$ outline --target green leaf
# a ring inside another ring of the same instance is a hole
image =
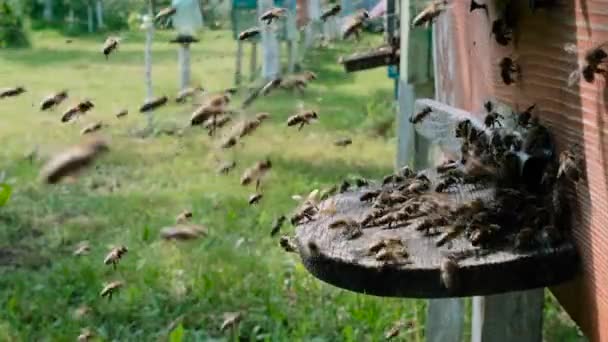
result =
[[[9,184],[4,183],[0,183],[0,207],[4,206],[9,199],[12,191],[12,189]]]
[[[183,340],[184,330],[183,325],[180,323],[178,326],[173,329],[169,336],[169,342],[180,342]]]
[[[149,241],[150,237],[150,228],[149,226],[145,226],[142,232],[142,240],[145,242]]]

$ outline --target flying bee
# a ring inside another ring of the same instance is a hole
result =
[[[486,127],[491,128],[495,128],[498,124],[498,126],[502,127],[502,124],[499,119],[500,119],[504,120],[504,116],[496,112],[492,112],[487,114],[484,120],[484,123]]]
[[[287,126],[292,126],[299,125],[298,130],[302,129],[304,125],[310,124],[313,120],[317,120],[318,118],[316,111],[309,110],[311,111],[305,111],[299,114],[292,115],[292,116],[288,118],[287,122]]]
[[[422,122],[426,117],[432,113],[432,108],[428,106],[426,106],[419,112],[411,116],[409,120],[411,124],[416,124]]]
[[[231,171],[236,167],[236,162],[234,161],[224,162],[217,170],[217,173],[222,174],[227,174]]]
[[[86,126],[81,130],[80,134],[83,135],[89,134],[99,130],[103,127],[103,123],[100,121],[96,121]]]
[[[365,14],[359,15],[355,15],[354,17],[348,18],[344,26],[343,25],[342,35],[343,41],[354,35],[356,40],[359,41],[361,32],[363,28],[364,21],[368,19],[368,15],[366,11]]]
[[[286,220],[286,218],[284,215],[280,215],[273,223],[272,228],[270,234],[272,236],[274,236],[279,233],[280,230]]]
[[[175,99],[176,103],[183,103],[187,101],[187,99],[191,98],[196,94],[200,92],[204,92],[204,88],[200,86],[196,86],[198,87],[189,87],[182,90],[178,93]]]
[[[243,318],[243,314],[240,312],[228,312],[223,314],[223,321],[220,327],[220,331],[224,331],[228,329],[232,329],[237,327],[237,326]]]
[[[335,4],[337,5],[334,5],[329,9],[325,11],[321,14],[320,19],[324,22],[326,22],[328,18],[336,16],[341,11],[341,7],[339,4]]]
[[[120,110],[117,114],[116,112],[116,118],[120,118],[124,117],[128,115],[128,110],[126,109],[122,109],[124,110]]]
[[[104,260],[104,264],[107,265],[112,265],[115,270],[118,263],[121,259],[128,251],[127,247],[123,246],[119,246],[111,249],[109,253],[106,256]]]
[[[351,186],[350,182],[346,181],[348,180],[343,180],[343,181],[340,185],[339,189],[338,190],[339,193],[343,193],[349,191]]]
[[[341,138],[335,141],[334,140],[334,145],[340,147],[345,147],[352,144],[352,139],[348,137],[344,138]]]
[[[191,220],[193,216],[193,215],[192,211],[188,210],[183,210],[176,218],[176,224],[185,223]]]
[[[412,27],[416,27],[424,25],[428,26],[430,24],[445,10],[447,9],[448,5],[448,0],[433,0],[413,19],[412,23]]]
[[[207,120],[211,119],[215,120],[216,117],[225,113],[226,111],[223,106],[218,106],[203,104],[196,109],[192,114],[190,120],[190,124],[193,126],[204,124]]]
[[[265,21],[267,25],[268,25],[272,24],[273,20],[277,20],[286,16],[287,12],[288,11],[284,8],[280,8],[274,7],[264,12],[260,17],[260,21]]]
[[[257,194],[253,194],[250,196],[248,201],[249,205],[254,205],[258,203],[259,203],[263,196],[263,194],[259,193],[255,193]]]
[[[452,291],[458,288],[459,282],[459,271],[460,267],[456,259],[451,257],[445,257],[441,259],[440,268],[440,280],[442,285],[447,289]]]
[[[164,227],[160,231],[160,237],[165,240],[175,240],[180,241],[193,240],[207,235],[207,228],[203,226],[191,224],[179,224],[175,226]]]
[[[220,147],[225,149],[230,148],[236,145],[238,141],[238,138],[235,136],[229,136],[221,143]]]
[[[532,248],[535,244],[535,235],[534,230],[528,227],[523,227],[517,234],[515,238],[515,248],[519,250],[526,250]]]
[[[108,59],[110,54],[117,49],[120,43],[121,39],[118,37],[109,36],[105,41],[103,45],[102,51],[106,59]]]
[[[82,242],[78,244],[76,249],[74,250],[73,255],[78,256],[88,255],[91,249],[90,245],[88,241],[82,241]]]
[[[243,41],[251,39],[255,37],[257,37],[261,34],[261,30],[259,28],[255,27],[242,31],[239,35],[238,38],[240,41]]]
[[[64,178],[75,174],[79,171],[89,166],[103,153],[109,150],[107,143],[102,139],[95,139],[73,147],[65,151],[50,159],[41,170],[40,174],[43,181],[48,184],[56,184]]]
[[[157,22],[162,21],[172,16],[176,13],[177,13],[177,9],[173,6],[169,6],[169,7],[164,8],[159,11],[154,18],[154,21]]]
[[[67,90],[63,90],[61,91],[50,95],[43,99],[40,105],[40,109],[43,111],[51,109],[61,104],[64,100],[68,98],[68,94]]]
[[[438,215],[434,215],[421,219],[420,219],[415,223],[414,224],[414,229],[418,231],[423,231],[427,233],[428,233],[431,228],[438,226],[443,226],[448,224],[448,222],[446,218],[442,216]]]
[[[384,336],[385,340],[390,340],[393,338],[398,336],[401,330],[402,329],[407,327],[412,328],[413,326],[412,322],[408,322],[408,323],[405,322],[400,320],[400,321],[395,322],[392,326],[388,331],[386,331]]]
[[[78,342],[86,342],[91,341],[94,335],[90,328],[83,328],[85,329],[81,329],[81,331],[77,339]]]
[[[94,104],[89,100],[85,100],[67,109],[63,114],[61,118],[61,121],[65,123],[80,115],[86,114],[86,112],[87,112],[93,108],[94,108]]]
[[[268,159],[264,159],[266,160],[259,161],[253,166],[246,170],[241,178],[240,185],[246,186],[250,184],[254,181],[256,182],[256,190],[258,190],[261,184],[261,180],[267,173],[272,167],[272,162]]]
[[[521,73],[521,69],[519,65],[510,57],[505,57],[499,62],[500,74],[502,79],[505,85],[510,85],[515,82],[517,78],[519,78]]]
[[[112,298],[113,294],[117,292],[117,291],[125,285],[122,281],[113,281],[111,282],[106,284],[101,291],[100,294],[101,297],[107,297],[109,302]]]
[[[162,96],[160,97],[154,98],[147,101],[140,107],[139,112],[142,113],[150,112],[159,108],[165,105],[168,101],[168,97],[166,96]]]
[[[443,192],[449,188],[449,187],[458,183],[462,180],[461,179],[456,177],[443,177],[437,184],[435,188],[436,193],[437,192]]]
[[[306,204],[301,208],[293,215],[292,216],[290,220],[291,224],[295,226],[301,224],[305,218],[307,223],[308,222],[313,220],[315,215],[317,214],[318,210],[315,205],[311,204]]]
[[[21,86],[16,87],[0,89],[0,98],[12,97],[17,96],[21,94],[26,92],[25,88]]]
[[[560,153],[559,159],[559,163],[560,163],[557,174],[557,179],[563,179],[564,177],[573,182],[578,182],[583,175],[583,171],[581,166],[581,162],[574,151],[570,150],[566,150]]]
[[[296,253],[298,251],[298,247],[297,246],[292,240],[289,236],[283,236],[280,238],[279,245],[285,250],[283,251]]]

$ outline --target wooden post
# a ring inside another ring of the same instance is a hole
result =
[[[243,45],[242,41],[238,40],[237,43],[236,61],[235,76],[235,84],[237,87],[240,86],[241,82],[242,74],[242,65],[243,49]]]
[[[257,69],[257,44],[258,43],[254,42],[251,44],[251,48],[250,69],[250,81],[253,81],[252,82],[256,79]]]
[[[277,78],[280,74],[279,65],[280,67],[279,56],[279,45],[276,34],[276,29],[271,25],[267,25],[263,23],[260,23],[262,30],[262,44],[263,52],[262,71],[262,75],[265,80],[269,80]],[[258,14],[259,16],[267,10],[273,7],[273,0],[260,0],[258,3]]]
[[[190,43],[184,43],[180,45],[178,52],[179,67],[180,73],[180,89],[183,90],[187,88],[190,84]]]
[[[148,14],[144,21],[143,26],[146,31],[146,38],[144,50],[145,70],[146,101],[149,101],[153,99],[152,72],[152,44],[154,33],[153,16],[154,18],[153,5],[153,0],[148,0]],[[147,129],[151,131],[153,126],[153,116],[151,112],[146,113],[147,121]]]

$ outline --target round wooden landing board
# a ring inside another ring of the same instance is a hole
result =
[[[364,228],[362,236],[352,240],[347,240],[340,229],[329,229],[328,225],[337,219],[348,217],[360,221],[371,209],[370,204],[359,200],[360,195],[369,188],[340,194],[323,202],[319,207],[323,209],[331,200],[337,209],[333,215],[318,214],[314,221],[299,225],[296,229],[296,241],[304,266],[315,276],[321,280],[341,288],[372,295],[392,297],[430,298],[486,295],[555,285],[571,279],[578,269],[577,254],[573,245],[567,241],[555,248],[543,247],[527,252],[516,251],[510,246],[484,254],[475,252],[476,250],[465,237],[459,237],[447,245],[436,247],[435,238],[425,236],[411,227],[403,226],[391,229],[384,227]],[[369,246],[382,238],[402,238],[410,257],[400,264],[379,262],[368,253]],[[448,290],[441,282],[440,263],[444,255],[452,253],[467,256],[459,260],[458,287]],[[477,190],[461,188],[445,196],[447,202],[455,205],[474,198],[491,198],[495,192],[491,189]],[[309,242],[317,245],[319,253],[310,253]]]

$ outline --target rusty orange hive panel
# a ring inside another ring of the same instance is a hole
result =
[[[603,77],[597,77],[594,83],[580,82],[569,88],[568,77],[577,67],[577,61],[588,47],[608,41],[608,0],[588,1],[583,0],[559,1],[555,8],[532,11],[527,7],[528,0],[519,3],[519,20],[514,42],[507,47],[499,46],[490,34],[492,20],[496,18],[496,9],[492,7],[494,2],[486,1],[490,6],[490,17],[481,11],[468,13],[469,1],[453,1],[452,7],[440,17],[434,28],[436,63],[436,87],[437,99],[469,111],[480,112],[484,101],[492,97],[522,109],[536,102],[538,109],[537,115],[555,133],[558,150],[574,144],[580,145],[586,161],[586,179],[571,192],[575,211],[572,225],[573,233],[582,258],[582,274],[578,279],[553,290],[568,312],[592,341],[608,341],[608,127],[608,89]],[[499,76],[498,60],[509,55],[516,57],[522,69],[522,80],[516,84],[505,87]],[[563,48],[565,43],[575,43],[580,51],[578,56],[567,53]]]

